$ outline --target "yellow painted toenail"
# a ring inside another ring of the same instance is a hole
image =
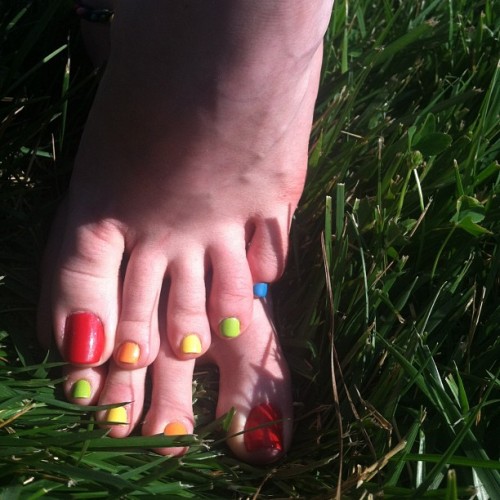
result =
[[[183,338],[181,345],[181,349],[184,354],[197,354],[201,353],[202,349],[201,343],[199,337],[195,334],[190,334]]]
[[[188,432],[186,428],[182,423],[178,422],[172,422],[168,424],[167,424],[164,429],[164,435],[169,436],[181,435],[185,435],[189,433]]]
[[[227,338],[234,338],[240,336],[240,322],[236,317],[232,317],[223,319],[219,326],[221,335]]]
[[[106,420],[111,423],[120,424],[128,424],[128,418],[126,409],[123,407],[115,407],[117,408],[112,408],[107,412],[107,416]]]
[[[121,345],[118,354],[118,360],[122,363],[131,364],[135,364],[139,360],[140,354],[140,349],[139,345],[133,342],[126,342]]]

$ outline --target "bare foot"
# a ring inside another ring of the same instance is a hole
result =
[[[254,422],[292,417],[288,377],[269,320],[253,297],[254,283],[275,281],[282,273],[286,261],[289,224],[303,188],[307,161],[307,149],[322,57],[322,40],[332,7],[330,1],[254,2],[250,0],[207,2],[198,0],[166,2],[121,0],[112,25],[110,58],[80,145],[69,193],[52,233],[47,251],[39,318],[39,338],[47,345],[53,333],[62,356],[74,366],[68,370],[70,399],[78,388],[81,402],[94,401],[100,392],[100,403],[135,401],[125,413],[114,413],[127,423],[113,429],[113,435],[126,435],[141,418],[145,370],[154,361],[154,387],[152,405],[143,428],[146,433],[156,433],[171,420],[183,425],[187,432],[192,431],[191,382],[194,360],[210,349],[221,370],[220,413],[235,405],[239,410],[234,429],[238,432]],[[277,453],[246,446],[243,436],[231,440],[237,454],[247,460],[271,460]],[[284,451],[290,441],[290,425],[284,425],[279,445],[272,441],[279,431],[255,431],[271,450]],[[165,282],[169,285],[166,312],[166,340],[159,337],[158,303]],[[76,380],[90,381],[90,395],[87,385],[73,388]],[[107,375],[101,366],[112,357]]]

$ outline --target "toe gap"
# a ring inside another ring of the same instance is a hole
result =
[[[247,252],[249,250],[248,249],[255,234],[257,225],[255,221],[252,219],[247,221],[244,228],[245,230],[245,246]]]

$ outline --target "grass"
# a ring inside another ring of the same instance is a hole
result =
[[[92,413],[63,401],[58,360],[44,357],[34,339],[34,318],[38,289],[37,272],[50,219],[67,185],[75,150],[97,79],[86,62],[68,1],[12,3],[0,5],[0,105],[0,209],[2,217],[0,255],[0,497],[5,498],[127,498],[158,495],[170,498],[444,498],[498,498],[500,494],[499,427],[500,216],[499,117],[500,106],[499,35],[500,13],[495,1],[399,2],[338,1],[325,42],[325,62],[312,137],[308,183],[291,234],[292,249],[287,273],[276,289],[276,310],[283,343],[293,375],[297,423],[293,446],[285,460],[259,469],[235,460],[224,446],[224,421],[212,422],[217,383],[214,371],[198,371],[193,389],[198,436],[184,438],[192,447],[183,459],[162,458],[146,449],[170,443],[167,437],[111,439],[93,423]]]

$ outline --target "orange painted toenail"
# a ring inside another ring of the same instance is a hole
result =
[[[232,317],[223,319],[219,326],[221,335],[227,338],[237,338],[240,334],[240,322],[236,317]]]
[[[107,416],[106,420],[111,423],[120,424],[128,424],[128,418],[126,409],[123,407],[115,407],[117,408],[112,408],[107,412]]]
[[[139,360],[140,354],[140,349],[139,345],[133,342],[125,342],[120,346],[118,354],[118,360],[122,363],[131,364],[135,364]]]
[[[172,422],[168,424],[167,424],[164,429],[164,435],[169,436],[181,435],[185,435],[189,433],[188,432],[186,428],[182,423],[178,422]]]
[[[181,345],[181,349],[184,354],[197,354],[201,353],[202,349],[201,343],[199,337],[195,334],[190,334],[183,338]]]

